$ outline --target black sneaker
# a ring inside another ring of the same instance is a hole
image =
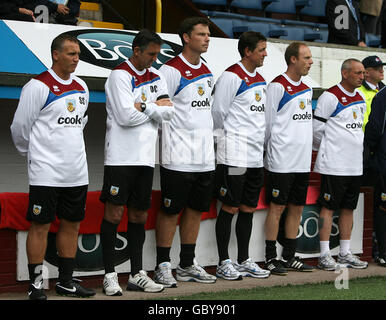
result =
[[[72,280],[66,283],[59,283],[61,282],[56,283],[55,289],[57,294],[60,295],[66,296],[79,297],[84,298],[93,296],[97,293],[94,290],[90,289],[88,289],[80,285],[80,280],[76,279],[72,279]]]
[[[44,291],[42,282],[37,283],[39,284],[31,283],[28,290],[28,295],[30,300],[47,300],[47,297]]]
[[[378,257],[376,261],[379,266],[386,267],[386,260],[384,258]]]
[[[284,276],[288,274],[287,270],[286,269],[283,265],[282,262],[276,259],[270,259],[270,260],[266,262],[264,268],[270,271],[271,274]]]
[[[286,261],[283,259],[282,258],[282,262],[285,268],[289,271],[311,272],[315,269],[311,266],[306,264],[299,259],[299,257],[293,257],[293,258],[287,261]]]

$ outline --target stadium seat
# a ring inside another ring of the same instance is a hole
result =
[[[321,34],[322,39],[318,40],[315,40],[315,42],[318,42],[327,43],[328,39],[328,28],[327,24],[316,24],[314,28],[315,30]]]
[[[325,15],[325,9],[327,0],[309,0],[309,4],[301,9],[300,12],[301,14],[310,15],[308,16],[324,17]]]
[[[234,26],[244,25],[244,21],[247,21],[247,17],[244,15],[234,13],[215,11],[210,11],[209,10],[208,15],[209,16],[211,21],[216,24],[219,28],[231,38],[235,37],[234,36],[233,29]]]
[[[242,33],[246,31],[254,31],[262,33],[265,37],[269,37],[270,25],[266,23],[262,22],[255,22],[245,21],[243,25],[235,26],[233,30],[235,37],[237,37]]]
[[[303,41],[304,39],[304,30],[302,27],[283,25],[271,25],[271,30],[276,32],[271,32],[271,36],[273,34],[278,34],[277,32],[281,30],[282,31],[286,31],[286,33],[284,32],[281,33],[280,38],[283,39],[299,41]]]
[[[313,22],[300,21],[288,20],[282,20],[281,22],[282,24],[291,28],[297,27],[298,28],[303,28],[304,34],[304,39],[301,39],[307,41],[325,42],[326,44],[328,37],[328,28],[327,24],[321,24]]]
[[[304,31],[304,41],[318,41],[320,42],[323,38],[321,32],[314,29],[309,28],[305,28]]]
[[[280,0],[271,4],[270,4],[266,7],[266,11],[269,12],[279,13],[290,14],[296,14],[298,10],[299,10],[308,4],[310,2],[307,0]]]
[[[280,0],[233,0],[232,2],[231,0],[230,7],[233,8],[250,9],[257,10],[264,10],[266,6],[273,2],[277,2]]]
[[[234,33],[238,35],[246,31],[254,31],[262,33],[265,37],[272,38],[277,38],[287,36],[288,32],[284,29],[280,27],[280,20],[260,17],[248,17],[248,21],[244,21],[243,24],[234,27]]]
[[[193,3],[197,4],[210,5],[214,5],[227,6],[227,0],[192,0]]]

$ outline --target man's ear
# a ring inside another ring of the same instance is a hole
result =
[[[292,64],[295,64],[297,60],[298,60],[296,56],[294,56],[294,55],[290,57],[290,60]]]
[[[191,37],[187,34],[189,33],[184,33],[183,36],[184,42],[187,43],[189,42],[190,38]]]
[[[59,55],[59,51],[57,50],[53,50],[52,54],[52,58],[53,62],[57,62],[59,60],[58,55]]]
[[[248,57],[251,53],[251,52],[248,47],[245,47],[244,52],[244,57]]]

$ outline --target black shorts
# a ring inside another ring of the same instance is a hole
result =
[[[215,179],[214,196],[224,204],[234,207],[238,207],[242,204],[251,207],[257,207],[261,188],[262,188],[264,179],[264,168],[242,168],[230,166],[222,164],[218,164],[216,167]]]
[[[202,212],[207,212],[209,211],[212,198],[214,181],[214,171],[202,172],[184,172],[167,169],[161,166],[160,168],[161,188],[161,195],[162,199],[161,208],[165,213],[173,214],[177,214],[186,207]]]
[[[278,205],[285,205],[289,203],[296,205],[305,205],[306,203],[307,194],[309,181],[309,173],[278,173],[267,171],[266,196],[266,202],[268,203],[272,202]]]
[[[320,194],[318,198],[318,204],[330,210],[346,209],[350,209],[352,210],[356,209],[362,181],[362,176],[341,176],[325,175],[321,174],[321,187]]]
[[[139,210],[147,211],[151,206],[151,199],[154,168],[149,166],[104,166],[104,174],[103,185],[100,200],[104,203],[107,201],[115,205],[124,206],[131,206]]]
[[[30,186],[29,187],[29,202],[27,214],[27,220],[45,224],[50,223],[55,220],[55,214],[60,220],[62,218],[71,222],[79,222],[83,220],[85,215],[85,208],[87,195],[88,185],[83,186],[69,187]]]

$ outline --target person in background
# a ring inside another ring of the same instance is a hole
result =
[[[365,78],[359,90],[363,93],[366,101],[366,112],[364,116],[363,129],[365,131],[371,110],[371,107],[374,96],[385,86],[382,81],[384,78],[384,67],[385,63],[382,62],[378,56],[369,56],[362,60],[365,70]],[[365,140],[364,145],[364,150],[363,173],[362,186],[369,186],[377,190],[379,170],[374,162],[375,161],[374,154],[369,148]],[[378,260],[379,255],[378,242],[375,230],[377,228],[375,216],[374,215],[373,247],[372,254],[374,259]],[[373,211],[375,215],[378,209],[376,195],[374,192],[374,200],[373,202],[374,206]]]
[[[36,4],[36,0],[0,0],[0,19],[25,21],[34,22],[35,20],[34,11]]]
[[[365,40],[365,32],[360,17],[360,13],[358,7],[358,2],[355,0],[327,0],[326,5],[326,15],[329,33],[328,39],[328,43],[342,44],[356,46],[366,47]]]
[[[46,0],[37,0],[38,4],[42,4],[47,6],[50,14],[50,23],[62,24],[71,25],[76,25],[78,20],[76,19],[79,15],[81,2],[80,0],[68,0],[66,4],[59,4],[54,1]]]
[[[372,183],[374,187],[374,227],[378,248],[378,254],[374,257],[376,262],[381,266],[386,267],[386,136],[385,132],[386,118],[386,92],[383,87],[375,96],[372,102],[371,111],[365,132],[364,145],[368,148],[372,158],[371,164],[372,164],[371,168],[374,173]]]
[[[377,34],[377,26],[381,11],[383,2],[383,0],[360,0],[359,8],[360,12],[360,17],[366,33]]]
[[[376,93],[380,90],[385,86],[382,81],[384,78],[384,66],[386,63],[383,63],[379,57],[374,55],[375,56],[369,56],[363,59],[362,63],[365,69],[365,78],[362,84],[358,90],[362,92],[365,97],[366,105],[366,112],[364,116],[363,129],[364,130],[367,123],[368,119],[371,109],[372,100]]]

